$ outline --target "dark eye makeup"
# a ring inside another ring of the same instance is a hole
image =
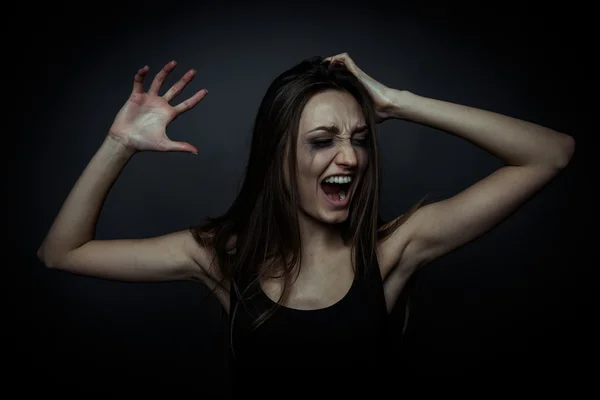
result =
[[[318,149],[330,147],[334,144],[334,140],[332,139],[314,139],[309,142],[312,147],[316,149]],[[352,143],[357,146],[364,147],[368,147],[369,143],[369,139],[367,138],[361,138],[359,139],[352,139]]]

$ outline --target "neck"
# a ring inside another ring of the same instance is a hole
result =
[[[339,225],[323,223],[301,212],[299,215],[299,221],[300,235],[302,243],[302,257],[306,259],[312,260],[337,251],[345,247],[342,238]]]
[[[300,237],[302,245],[301,253],[302,261],[302,266],[300,270],[304,274],[312,275],[320,272],[323,262],[329,260],[333,257],[341,255],[346,246],[343,241],[339,226],[334,224],[328,224],[318,221],[300,211],[299,216],[299,221]],[[275,274],[281,274],[282,270],[278,270]]]

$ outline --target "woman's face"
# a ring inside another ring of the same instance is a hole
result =
[[[313,218],[328,223],[340,223],[347,219],[349,214],[349,206],[357,186],[361,181],[368,162],[368,154],[367,145],[370,135],[360,106],[353,96],[345,92],[331,90],[314,95],[306,105],[300,117],[297,147],[298,174],[297,179],[301,210]]]

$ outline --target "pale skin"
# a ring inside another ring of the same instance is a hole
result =
[[[296,281],[282,302],[285,306],[298,309],[313,309],[326,307],[340,300],[350,289],[354,276],[351,266],[351,250],[343,244],[339,232],[333,224],[341,222],[348,218],[348,207],[333,209],[323,197],[319,184],[325,177],[350,174],[359,183],[368,162],[368,152],[361,143],[367,136],[366,124],[360,106],[352,96],[346,93],[337,91],[328,91],[316,95],[307,103],[301,115],[297,143],[298,177],[298,189],[300,197],[300,231],[303,245],[302,254],[302,266]],[[274,302],[280,298],[283,280],[270,280],[261,283],[263,290]],[[332,127],[337,127],[339,133],[327,132]],[[349,201],[354,196],[350,192]]]
[[[343,62],[367,87],[376,105],[378,120],[400,119],[430,126],[464,139],[504,160],[506,165],[450,198],[424,206],[377,248],[378,257],[388,309],[392,308],[407,280],[416,269],[476,239],[501,222],[554,178],[570,162],[576,143],[571,136],[535,124],[487,111],[424,97],[406,91],[389,88],[365,74],[345,52],[328,59],[333,62]],[[148,92],[144,93],[142,83],[149,70],[146,66],[137,72],[131,96],[117,116],[103,143],[84,170],[69,194],[38,251],[38,257],[46,266],[79,274],[123,281],[155,281],[198,280],[210,287],[219,279],[215,266],[210,264],[211,249],[200,247],[186,230],[151,238],[116,240],[95,240],[95,227],[105,199],[113,183],[134,154],[140,151],[178,151],[199,154],[192,144],[172,141],[166,135],[166,128],[173,119],[197,105],[206,95],[205,89],[173,107],[170,103],[195,75],[193,69],[162,96],[158,94],[163,80],[176,66],[172,61],[157,74]],[[327,92],[314,97],[303,111],[298,135],[299,189],[301,196],[301,226],[303,263],[300,276],[283,304],[291,308],[314,309],[328,306],[340,300],[351,285],[350,253],[331,224],[347,217],[345,210],[332,211],[318,195],[316,188],[320,178],[345,171],[354,171],[359,179],[368,160],[365,151],[356,143],[365,134],[354,130],[365,122],[356,102],[345,93]],[[276,300],[280,291],[280,281],[261,282],[266,294]],[[330,148],[315,151],[308,145],[315,137],[332,139]],[[338,133],[308,132],[324,124],[337,126]],[[229,298],[223,290],[215,292],[225,310],[229,311]]]

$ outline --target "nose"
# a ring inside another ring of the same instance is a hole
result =
[[[357,158],[356,151],[351,144],[342,144],[339,150],[335,160],[337,164],[342,165],[346,167],[355,167],[357,164]]]

